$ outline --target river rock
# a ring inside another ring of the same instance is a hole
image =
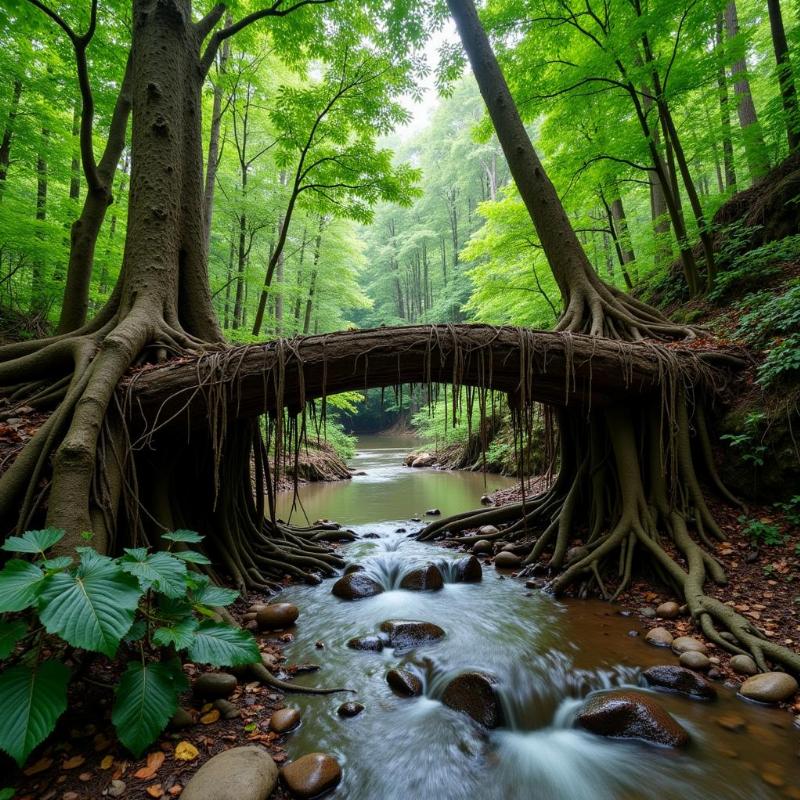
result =
[[[656,616],[656,612],[654,608],[648,607],[643,607],[639,609],[639,614],[643,617],[647,619],[654,619]]]
[[[442,696],[442,703],[450,708],[468,715],[479,724],[489,728],[494,728],[501,724],[502,718],[502,711],[499,699],[495,690],[496,681],[492,676],[478,672],[466,672],[456,677],[447,685]]]
[[[379,629],[388,636],[388,645],[401,651],[437,641],[445,636],[445,631],[440,627],[430,622],[411,620],[392,619],[382,622]]]
[[[440,509],[436,508],[431,508],[433,509],[430,509],[425,512],[426,516],[439,516],[442,514],[441,513]]]
[[[177,730],[192,726],[194,723],[194,719],[191,713],[186,709],[179,706],[170,719],[169,726],[173,729]]]
[[[402,589],[414,591],[436,591],[442,589],[444,585],[443,577],[439,569],[434,564],[430,564],[425,567],[415,569],[407,573],[401,580],[400,587]]]
[[[269,729],[277,733],[285,733],[294,729],[300,724],[301,716],[299,709],[288,707],[274,711],[269,721]]]
[[[512,569],[519,566],[522,562],[522,558],[512,552],[506,551],[502,551],[494,557],[494,564],[496,568],[505,569]]]
[[[233,748],[218,754],[205,763],[194,775],[181,793],[182,800],[266,800],[277,785],[278,770],[271,756],[263,749],[253,746]]]
[[[342,577],[332,586],[332,594],[340,598],[348,600],[356,600],[374,596],[383,592],[383,587],[372,578],[364,573],[360,572],[353,572]]]
[[[210,700],[221,698],[227,698],[231,696],[237,687],[237,678],[233,675],[221,672],[207,672],[199,675],[195,680],[193,686],[193,691],[198,696]]]
[[[358,572],[363,572],[365,569],[363,565],[355,563],[346,566],[343,574],[346,575],[352,574]]]
[[[664,619],[673,619],[678,617],[680,613],[680,608],[679,604],[673,601],[669,601],[661,604],[656,608],[656,615]]]
[[[493,525],[484,525],[478,529],[478,534],[485,537],[497,535],[499,533],[499,529]]]
[[[298,798],[314,798],[338,785],[341,779],[342,773],[340,765],[332,756],[321,753],[309,753],[283,767],[280,772],[281,777],[292,795]]]
[[[288,603],[274,603],[266,606],[257,613],[257,620],[259,628],[269,630],[279,629],[289,627],[293,625],[299,616],[299,609],[294,604]]]
[[[481,564],[475,556],[471,556],[466,558],[458,559],[453,566],[455,578],[456,582],[465,582],[470,583],[482,581],[482,571]]]
[[[394,691],[401,695],[410,697],[415,696],[419,696],[422,692],[422,682],[417,676],[409,671],[401,669],[392,669],[387,673],[386,678],[388,684]]]
[[[707,650],[706,645],[694,637],[682,636],[674,639],[671,646],[674,652],[680,654],[691,651],[698,652],[706,654]]]
[[[729,663],[730,668],[735,672],[742,675],[750,676],[757,675],[759,670],[755,661],[748,655],[742,654],[732,656]]]
[[[482,495],[480,499],[480,503],[483,505],[493,505],[494,503],[493,499],[490,496],[486,495]]]
[[[682,666],[664,665],[652,667],[644,671],[643,676],[649,685],[687,695],[694,698],[708,700],[716,698],[717,693],[715,688],[702,676]]]
[[[351,701],[350,702],[346,702],[339,706],[337,710],[337,714],[342,717],[351,718],[360,714],[365,708],[363,704]]]
[[[656,627],[649,630],[645,638],[648,643],[655,646],[664,647],[670,647],[674,641],[672,635],[666,628],[660,627]]]
[[[355,650],[364,651],[379,652],[383,650],[384,646],[384,642],[379,636],[366,636],[362,637],[357,637],[350,639],[347,643],[347,647]]]
[[[740,686],[739,693],[745,698],[764,703],[777,703],[790,699],[798,690],[798,683],[792,676],[782,672],[768,672],[750,677]]]
[[[238,707],[227,699],[220,698],[215,700],[213,704],[216,709],[219,710],[223,719],[230,720],[240,718],[241,713]]]
[[[632,692],[617,692],[597,695],[588,699],[576,720],[577,724],[590,732],[609,737],[637,739],[649,743],[673,747],[685,746],[689,739],[688,734],[683,727],[652,698]]]
[[[710,669],[712,662],[706,655],[697,651],[688,651],[681,654],[679,661],[680,665],[688,669],[703,672],[705,672]]]
[[[424,468],[433,466],[435,464],[436,460],[435,456],[429,453],[423,453],[417,455],[411,463],[411,467],[416,468]]]
[[[472,547],[472,553],[477,555],[482,554],[488,554],[492,553],[493,549],[491,541],[483,539],[474,543]]]

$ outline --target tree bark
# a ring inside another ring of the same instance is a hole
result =
[[[800,115],[788,47],[779,0],[767,0],[767,4],[773,45],[777,67],[778,77],[785,116],[786,133],[790,152],[797,150],[800,145]]]
[[[3,131],[2,139],[0,139],[0,202],[2,199],[10,163],[11,145],[22,92],[22,83],[19,79],[15,79],[13,83],[12,93],[10,106]]]
[[[718,13],[716,20],[716,47],[719,61],[717,73],[717,80],[719,99],[724,170],[725,174],[725,189],[732,190],[736,184],[733,144],[732,142],[727,79],[724,60],[721,52],[724,46],[723,35],[724,26],[722,14]]]

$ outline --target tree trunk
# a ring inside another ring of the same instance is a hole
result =
[[[73,110],[72,135],[72,153],[70,169],[70,181],[69,196],[71,200],[76,201],[79,199],[80,191],[80,148],[79,144],[80,122],[80,105],[76,103]]]
[[[766,175],[770,167],[767,149],[752,97],[748,75],[746,57],[746,43],[739,40],[739,30],[736,0],[729,0],[725,10],[726,33],[729,46],[733,46],[737,54],[731,66],[731,73],[734,84],[734,90],[737,101],[737,112],[743,140],[750,178],[754,184]]]
[[[767,0],[767,4],[773,45],[777,67],[778,77],[785,116],[785,122],[790,153],[796,151],[800,145],[800,115],[788,47],[779,0]]]
[[[50,131],[42,127],[36,165],[37,185],[35,218],[38,224],[37,237],[43,240],[44,234],[42,228],[47,216],[48,174],[48,166],[47,155],[49,151]],[[44,263],[40,254],[36,254],[33,260],[30,311],[33,316],[44,317],[47,311],[47,303],[45,287]]]
[[[11,145],[22,92],[22,83],[19,79],[15,79],[13,84],[11,100],[10,106],[3,131],[2,139],[0,139],[0,202],[2,199],[10,163]]]
[[[717,73],[717,82],[719,96],[723,157],[725,176],[725,189],[732,190],[736,184],[733,144],[732,145],[727,79],[724,61],[722,57],[723,41],[723,18],[720,12],[716,18],[716,44],[719,61]]]

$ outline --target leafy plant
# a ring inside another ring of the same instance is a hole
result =
[[[781,512],[788,523],[793,526],[800,526],[800,494],[792,496],[788,501],[781,503],[776,503],[775,508]]]
[[[751,518],[741,515],[738,520],[742,526],[742,530],[745,535],[756,543],[771,546],[779,545],[784,543],[785,537],[778,526],[766,520]]]
[[[89,547],[77,547],[77,560],[68,556],[49,557],[47,551],[63,539],[64,531],[47,529],[8,538],[1,549],[31,557],[32,561],[11,558],[0,573],[0,656],[6,665],[0,674],[0,747],[21,765],[36,746],[50,734],[67,706],[67,693],[72,674],[61,655],[69,648],[98,653],[112,660],[121,654],[129,658],[116,690],[112,718],[121,742],[137,756],[160,734],[177,707],[179,694],[187,688],[179,654],[184,653],[193,661],[218,666],[244,665],[259,660],[259,650],[250,633],[214,620],[212,608],[234,602],[237,592],[212,585],[209,577],[190,570],[188,565],[208,563],[206,556],[185,546],[200,543],[203,537],[192,531],[181,530],[163,535],[169,549],[153,552],[146,548],[127,548],[122,556],[112,559]],[[170,550],[180,542],[182,550]]]
[[[720,439],[728,442],[740,452],[740,456],[743,461],[757,467],[763,466],[765,455],[768,449],[762,440],[760,429],[766,417],[765,412],[751,412],[746,415],[740,433],[722,435]]]

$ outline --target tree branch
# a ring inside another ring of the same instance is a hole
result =
[[[219,3],[207,14],[195,24],[195,30],[199,38],[200,43],[202,43],[221,18],[227,8],[223,3]]]

